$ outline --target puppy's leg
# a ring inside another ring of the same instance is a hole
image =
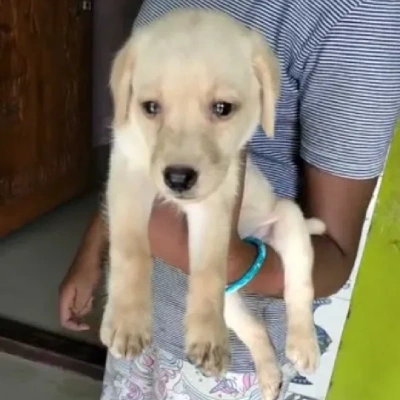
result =
[[[148,224],[155,193],[154,189],[147,177],[140,171],[129,170],[127,164],[116,156],[111,159],[110,173],[107,194],[109,226],[110,241],[109,260],[110,264],[108,282],[108,300],[106,305],[100,332],[101,340],[115,357],[132,357],[137,355],[150,343],[152,331],[151,316],[151,284],[152,262],[148,238]]]
[[[248,311],[245,304],[239,293],[234,293],[226,295],[224,316],[228,327],[234,331],[238,337],[248,348],[252,356],[256,369],[263,400],[275,400],[279,394],[281,379],[281,372],[276,360],[274,349],[271,343],[265,327],[261,322]]]
[[[319,224],[314,220],[306,221],[299,207],[292,201],[281,199],[277,201],[273,214],[277,217],[270,236],[270,243],[280,256],[284,267],[285,281],[284,297],[286,302],[288,331],[286,350],[287,356],[293,363],[297,370],[307,373],[314,372],[318,365],[319,359],[319,349],[315,331],[312,308],[314,293],[312,278],[312,271],[314,256],[309,230],[315,230],[320,234],[324,224]]]
[[[188,219],[189,231],[189,244],[191,269],[186,318],[185,322],[186,332],[186,349],[188,357],[208,375],[217,375],[221,373],[227,368],[229,361],[229,353],[228,332],[224,320],[224,293],[226,282],[226,273],[230,235],[230,230],[234,198],[226,202],[207,200],[203,203],[189,206],[186,210]],[[213,195],[214,200],[219,196]]]

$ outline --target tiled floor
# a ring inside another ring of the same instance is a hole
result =
[[[42,218],[8,238],[0,242],[0,314],[14,318],[24,322],[57,332],[68,334],[59,327],[57,315],[57,292],[58,286],[71,262],[88,221],[96,207],[97,199],[95,195],[81,200],[75,201]],[[324,400],[326,396],[349,307],[351,295],[358,270],[359,257],[349,284],[334,297],[317,301],[315,308],[315,318],[321,347],[323,354],[320,368],[316,375],[306,377],[298,376],[291,385],[287,400]],[[13,390],[13,386],[18,382],[16,376],[33,367],[15,360],[13,369],[9,370],[5,367],[4,355],[0,357],[0,374],[1,388],[8,391],[8,397],[0,396],[6,400],[24,400],[28,398],[11,395],[14,390],[18,391],[31,390],[34,384],[30,378]],[[51,393],[62,390],[66,393],[72,388],[67,388],[69,380],[66,374],[65,380],[57,377],[42,386],[50,385],[48,389]],[[374,204],[375,198],[369,211],[360,248],[363,249],[368,230]],[[85,397],[74,393],[73,399],[97,399],[98,395],[93,391]],[[57,399],[71,399],[68,397],[50,397],[55,394],[34,397],[48,400]],[[95,334],[83,336],[87,340],[98,340]],[[38,382],[46,377],[38,374]],[[63,373],[59,371],[54,376],[58,376]]]
[[[22,322],[30,324],[56,332],[60,332],[74,336],[74,334],[62,330],[58,322],[57,300],[58,296],[58,287],[72,261],[82,236],[90,218],[96,207],[97,201],[97,196],[91,196],[86,198],[74,201],[39,219],[16,233],[5,239],[0,240],[0,315],[12,318]],[[92,335],[78,335],[93,341]]]
[[[15,357],[0,353],[0,389],[1,393],[0,398],[3,400],[96,400],[100,398],[101,388],[101,383],[57,368],[46,366]]]

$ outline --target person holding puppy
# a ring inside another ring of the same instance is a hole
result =
[[[329,296],[338,291],[348,279],[354,262],[365,214],[378,177],[382,170],[400,108],[400,4],[389,0],[343,0],[340,4],[327,0],[293,1],[289,4],[282,0],[265,1],[145,0],[134,26],[140,26],[174,9],[190,6],[223,11],[263,34],[279,58],[281,67],[281,95],[278,103],[274,140],[269,142],[260,128],[255,132],[249,148],[253,160],[273,186],[279,196],[299,200],[306,215],[319,218],[327,224],[327,234],[313,238],[315,255],[314,280],[316,297]],[[102,400],[149,399],[247,399],[260,398],[251,357],[239,339],[231,339],[232,364],[227,375],[219,379],[205,377],[186,361],[183,348],[182,319],[186,305],[185,301],[188,266],[187,233],[185,221],[166,205],[154,207],[149,229],[151,248],[155,257],[154,272],[154,345],[134,360],[128,361],[108,356],[104,381]],[[62,324],[69,329],[80,330],[89,328],[78,320],[90,311],[92,295],[100,280],[102,253],[107,244],[106,230],[99,214],[94,217],[74,262],[61,287],[60,296],[60,315]],[[268,256],[259,274],[246,287],[250,310],[265,321],[281,365],[284,376],[280,399],[284,398],[287,387],[295,372],[285,356],[285,308],[283,300],[283,273],[278,255],[269,247]],[[232,240],[227,279],[232,282],[242,275],[255,258],[255,249],[240,240]]]

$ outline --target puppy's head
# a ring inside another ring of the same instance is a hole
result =
[[[132,135],[142,135],[149,150],[150,172],[160,192],[166,196],[186,201],[196,201],[208,196],[220,185],[231,165],[260,122],[268,136],[273,136],[275,115],[275,104],[279,94],[279,65],[271,50],[260,35],[248,29],[224,14],[197,10],[186,10],[171,13],[145,27],[138,29],[126,43],[115,58],[112,70],[111,85],[114,102],[114,129],[117,135],[119,130]]]

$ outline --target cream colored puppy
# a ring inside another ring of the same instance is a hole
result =
[[[228,325],[248,347],[256,366],[263,395],[266,400],[272,399],[277,395],[281,377],[267,332],[262,323],[249,314],[239,294],[224,295],[232,212],[238,188],[240,160],[239,155],[260,121],[269,136],[273,136],[276,101],[279,95],[279,65],[263,38],[224,14],[197,10],[180,10],[169,14],[145,27],[136,30],[117,55],[112,68],[111,85],[115,108],[113,128],[114,134],[107,194],[110,241],[110,266],[108,284],[108,298],[101,329],[101,340],[116,357],[136,357],[151,340],[152,333],[151,286],[152,262],[148,238],[148,223],[154,199],[159,196],[176,204],[187,216],[189,228],[190,276],[186,319],[186,349],[188,357],[208,374],[218,374],[225,370],[229,363]],[[285,271],[285,295],[288,323],[287,354],[299,370],[312,371],[316,367],[319,353],[314,330],[312,311],[313,287],[311,278],[313,255],[309,232],[322,233],[324,225],[316,220],[306,222],[299,208],[292,202],[276,198],[269,184],[248,159],[239,228],[240,235],[256,234],[268,240],[281,256]],[[268,227],[273,224],[272,234],[268,236]]]

